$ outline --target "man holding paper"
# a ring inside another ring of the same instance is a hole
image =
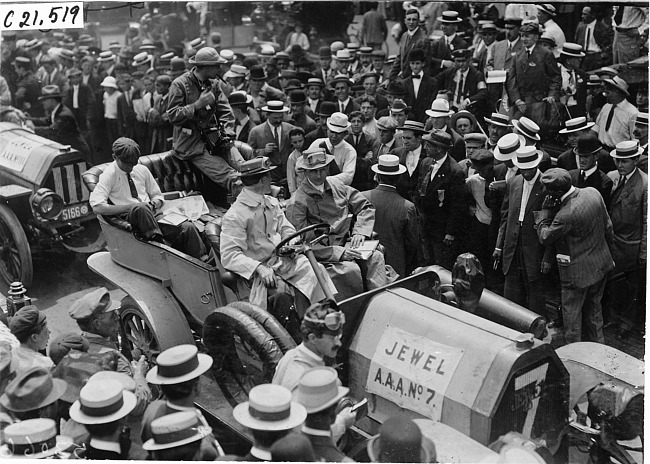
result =
[[[195,258],[200,259],[203,253],[203,243],[197,229],[191,221],[184,221],[177,225],[157,222],[156,215],[164,203],[163,195],[153,176],[147,167],[138,163],[140,148],[134,140],[122,136],[114,142],[112,148],[114,162],[108,166],[100,176],[97,184],[90,196],[90,204],[96,214],[119,216],[128,221],[134,229],[148,240],[164,243],[171,242],[171,245]]]
[[[384,255],[376,249],[367,250],[367,259],[362,253],[366,239],[371,237],[375,221],[375,208],[359,191],[344,184],[336,178],[328,177],[329,173],[328,165],[334,160],[334,156],[325,153],[325,149],[316,147],[304,152],[302,158],[297,161],[297,169],[304,169],[306,177],[298,188],[287,206],[287,217],[297,230],[313,224],[326,223],[331,226],[328,246],[314,246],[314,254],[319,261],[330,263],[327,268],[342,298],[380,287],[387,283]],[[362,276],[363,282],[362,288],[358,288],[358,276]],[[354,227],[350,227],[354,218]]]

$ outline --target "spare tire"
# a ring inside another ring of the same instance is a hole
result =
[[[249,316],[262,325],[265,330],[272,336],[284,354],[289,350],[296,347],[296,343],[285,328],[279,322],[273,315],[256,305],[249,302],[242,301],[238,301],[227,304],[231,307],[241,311]]]
[[[203,343],[213,358],[212,372],[225,397],[233,406],[247,400],[250,389],[257,385],[271,382],[277,365],[283,354],[274,337],[267,332],[262,325],[246,314],[237,309],[226,306],[214,310],[205,320],[203,330]]]

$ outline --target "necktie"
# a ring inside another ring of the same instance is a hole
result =
[[[134,182],[130,174],[131,173],[126,173],[127,179],[129,186],[130,192],[132,197],[137,199],[138,198],[138,193]]]
[[[150,94],[150,107],[153,108],[154,106],[154,98],[153,94]]]
[[[586,178],[585,171],[581,170],[580,173],[579,180],[580,186],[583,186],[585,182]]]
[[[431,180],[431,175],[433,171],[435,164],[435,160],[431,165],[428,171],[426,176],[423,179],[419,192],[421,196],[425,196],[427,191],[428,186]]]
[[[512,52],[512,47],[510,42],[508,42],[507,52],[509,56]]]
[[[345,111],[345,107],[343,103],[344,102],[340,102],[340,112],[344,113]]]
[[[125,92],[125,97],[127,104],[127,106],[131,106],[130,90]]]
[[[615,21],[617,26],[621,26],[625,6],[619,6],[615,15],[614,18]]]
[[[616,107],[616,104],[613,104],[608,115],[605,128],[606,132],[610,129],[614,114],[614,111]]]
[[[626,182],[626,176],[622,176],[614,192],[614,194],[617,194],[621,192]]]
[[[43,85],[49,85],[50,81],[50,77],[49,73],[45,73]]]
[[[464,77],[461,73],[458,85],[457,94],[457,103],[460,103],[462,99],[464,83]]]
[[[279,151],[280,146],[278,134],[278,130],[277,127],[274,127],[274,137],[276,146]]]
[[[589,51],[590,39],[590,30],[588,26],[586,29],[586,35],[584,47],[585,48],[585,52],[587,52]]]
[[[355,135],[355,146],[356,148],[359,144],[359,140],[360,136],[359,135]]]

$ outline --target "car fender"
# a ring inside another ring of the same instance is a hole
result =
[[[151,324],[161,344],[161,350],[185,343],[193,343],[193,337],[188,323],[181,307],[171,292],[157,281],[146,276],[132,271],[120,266],[111,259],[110,252],[97,252],[90,256],[87,261],[89,268],[94,272],[102,276],[123,290],[136,301]]]

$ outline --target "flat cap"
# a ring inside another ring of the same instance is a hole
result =
[[[113,143],[112,147],[112,151],[115,156],[120,159],[128,159],[130,160],[139,158],[141,153],[139,146],[134,140],[126,137],[120,137]]]
[[[539,24],[532,22],[530,23],[524,24],[520,29],[520,34],[535,34],[539,36],[540,35],[540,31]]]
[[[382,116],[377,122],[377,127],[381,130],[396,130],[398,126],[398,122],[392,117],[388,116]]]
[[[112,307],[112,301],[109,292],[104,286],[85,295],[73,303],[69,310],[69,316],[76,320],[85,319],[95,314],[113,311],[117,308]]]
[[[430,133],[423,136],[422,140],[442,147],[449,148],[453,148],[453,141],[452,136],[445,131],[438,129],[433,129]]]
[[[469,133],[464,135],[464,140],[467,147],[473,147],[475,148],[484,147],[487,140],[487,136],[481,133]]]
[[[486,149],[479,149],[471,152],[467,157],[473,162],[481,164],[489,164],[493,162],[494,158],[493,153]]]
[[[20,335],[29,332],[35,327],[43,322],[46,318],[45,314],[41,313],[37,307],[33,305],[28,305],[18,310],[9,322],[9,328],[12,334],[20,339]]]
[[[555,190],[564,191],[564,192],[568,191],[571,186],[571,178],[569,173],[567,170],[560,168],[552,168],[542,173],[540,180],[543,184],[548,188]]]

